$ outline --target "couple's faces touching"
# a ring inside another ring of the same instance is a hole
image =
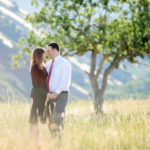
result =
[[[48,46],[47,50],[47,54],[51,60],[52,58],[53,60],[55,53],[55,51],[57,51],[50,46]]]
[[[45,52],[42,56],[42,61],[43,63],[46,59],[46,55],[47,56],[51,59],[53,59],[55,55],[55,51],[56,51],[58,50],[54,49],[50,46],[48,46],[46,53]]]
[[[53,59],[53,55],[54,51],[53,53],[54,49],[53,51],[52,47],[48,47],[46,52],[42,55],[42,61],[43,63],[46,59],[46,55],[47,56],[51,59]]]

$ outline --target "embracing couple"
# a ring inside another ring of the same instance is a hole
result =
[[[32,84],[33,86],[31,90],[31,105],[30,116],[29,121],[31,125],[31,132],[34,134],[38,135],[38,124],[39,122],[48,124],[48,127],[52,136],[61,135],[61,131],[63,130],[64,126],[65,109],[68,99],[68,95],[71,79],[71,66],[69,62],[64,58],[60,55],[60,51],[59,46],[57,43],[50,43],[47,48],[47,55],[48,55],[50,59],[44,66],[44,62],[46,57],[45,50],[42,48],[37,48],[33,50],[30,69],[31,73]]]

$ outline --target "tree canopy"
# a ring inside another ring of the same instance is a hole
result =
[[[91,52],[91,68],[87,73],[90,78],[92,87],[95,94],[99,92],[102,96],[106,88],[107,78],[110,73],[118,66],[120,62],[126,59],[133,64],[138,56],[143,58],[150,53],[150,2],[147,0],[118,0],[120,1],[105,0],[42,0],[43,4],[41,7],[38,4],[38,0],[32,0],[33,5],[40,8],[40,11],[27,16],[26,19],[28,21],[34,26],[34,30],[29,33],[27,38],[22,39],[23,48],[21,49],[20,59],[22,58],[21,54],[31,54],[31,49],[34,47],[44,47],[51,41],[55,41],[59,43],[61,48],[61,53],[65,56],[82,55],[87,52]],[[105,62],[109,63],[109,65],[104,72],[101,86],[99,85],[98,80],[99,76],[101,73]],[[19,59],[15,55],[14,59],[17,65]],[[101,60],[97,59],[100,54]],[[100,97],[99,93],[97,97]],[[24,42],[26,44],[24,47]]]

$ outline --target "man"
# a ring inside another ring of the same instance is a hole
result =
[[[57,132],[61,131],[64,127],[65,108],[67,104],[68,99],[68,95],[71,79],[71,66],[69,62],[64,58],[61,56],[59,50],[60,52],[59,45],[56,43],[51,43],[48,45],[47,52],[48,55],[51,60],[47,62],[46,67],[47,73],[48,71],[47,85],[48,91],[47,98],[48,100],[46,105],[48,113],[50,113],[50,111],[52,111],[50,116],[49,127],[50,131],[53,135],[57,134]]]

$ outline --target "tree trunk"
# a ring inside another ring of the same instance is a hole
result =
[[[103,108],[102,110],[103,101],[103,97],[106,89],[108,76],[113,70],[119,62],[119,60],[115,56],[112,62],[104,72],[104,75],[103,76],[101,88],[99,88],[98,77],[101,71],[100,71],[102,68],[101,63],[100,68],[99,70],[98,68],[97,74],[95,74],[96,62],[96,54],[94,50],[91,56],[91,69],[89,75],[88,73],[90,80],[91,84],[94,95],[94,105],[95,111],[96,113],[100,113],[103,114]]]
[[[96,91],[94,93],[94,106],[96,114],[101,113],[99,114],[103,114],[103,108],[102,110],[103,100],[103,95],[100,90]]]
[[[90,79],[94,95],[94,104],[95,112],[98,114],[99,113],[103,114],[103,109],[102,108],[103,102],[103,98],[106,87],[107,82],[103,83],[103,85],[102,89],[99,89],[98,85],[98,81],[97,81],[95,76],[91,76]],[[107,80],[107,77],[105,77],[105,80]],[[103,80],[104,82],[104,77]],[[104,85],[105,83],[105,87]]]

